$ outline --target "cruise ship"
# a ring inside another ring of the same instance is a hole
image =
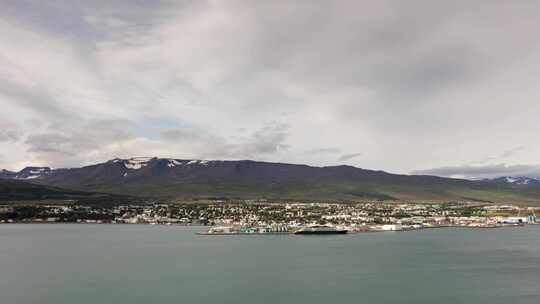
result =
[[[345,234],[349,231],[342,229],[338,229],[334,227],[326,226],[310,226],[301,229],[293,233],[303,235],[317,235],[336,234]]]

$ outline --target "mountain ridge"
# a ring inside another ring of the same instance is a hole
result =
[[[484,181],[488,182],[497,183],[528,186],[533,186],[537,187],[540,186],[540,179],[538,178],[534,178],[522,176],[503,176],[499,177],[490,179],[485,179]]]
[[[468,200],[501,202],[502,201],[517,201],[540,203],[540,190],[535,187],[529,187],[492,181],[475,181],[426,175],[416,175],[394,174],[383,171],[369,170],[346,165],[328,166],[320,167],[298,164],[277,163],[246,160],[197,160],[149,157],[134,157],[125,159],[117,158],[108,161],[79,168],[61,169],[51,169],[47,167],[29,167],[17,172],[6,173],[4,178],[24,179],[33,183],[82,191],[100,192],[125,195],[176,197],[222,197],[288,199],[363,200],[431,200],[435,201]]]

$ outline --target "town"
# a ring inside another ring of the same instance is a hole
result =
[[[536,212],[540,212],[540,207],[522,207],[510,204],[495,205],[486,203],[468,202],[436,203],[368,202],[363,203],[337,202],[271,202],[264,200],[211,200],[202,202],[152,202],[106,206],[97,206],[80,205],[75,202],[65,201],[46,204],[20,204],[0,205],[0,223],[27,223],[140,224],[188,225],[211,226],[208,234],[287,233],[306,226],[323,225],[344,229],[350,232],[390,231],[400,231],[444,227],[491,228],[510,226],[518,226],[537,223]]]

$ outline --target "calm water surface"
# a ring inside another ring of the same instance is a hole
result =
[[[203,228],[164,226],[127,225],[24,225],[0,225],[0,303],[38,303],[42,304],[81,303],[311,303],[540,303],[540,226],[484,230],[438,229],[409,232],[398,232],[326,236],[198,236],[193,233]]]

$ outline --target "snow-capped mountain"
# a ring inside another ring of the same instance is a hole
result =
[[[307,199],[349,199],[353,200],[370,199],[437,200],[449,201],[474,200],[477,192],[479,199],[485,201],[489,198],[510,200],[514,198],[536,200],[540,200],[540,179],[507,177],[490,180],[468,180],[422,175],[402,175],[347,166],[336,166],[318,167],[305,165],[263,162],[246,160],[233,161],[223,160],[201,160],[151,157],[134,157],[125,159],[117,158],[101,163],[78,168],[64,169],[51,169],[47,167],[28,167],[18,172],[2,171],[0,178],[25,180],[32,183],[74,190],[137,196],[204,197],[276,198]]]
[[[50,167],[27,167],[17,173],[14,177],[14,179],[26,180],[39,178],[50,175],[53,171]]]
[[[0,170],[0,178],[5,179],[11,179],[15,177],[16,176],[16,172],[9,171],[4,169]]]
[[[166,158],[167,159],[159,159],[155,157],[134,157],[127,159],[121,159],[117,158],[109,161],[106,163],[114,163],[121,164],[128,170],[138,170],[147,166],[150,162],[157,161],[166,162],[167,167],[171,168],[183,166],[200,165],[206,165],[214,161],[202,160],[186,160]]]
[[[50,175],[54,171],[48,167],[27,167],[18,172],[14,172],[6,170],[0,170],[0,178],[9,179],[28,180],[35,179]]]
[[[502,176],[504,177],[500,177],[492,179],[488,179],[487,181],[496,183],[501,184],[521,185],[522,186],[540,186],[540,178],[522,177]]]

